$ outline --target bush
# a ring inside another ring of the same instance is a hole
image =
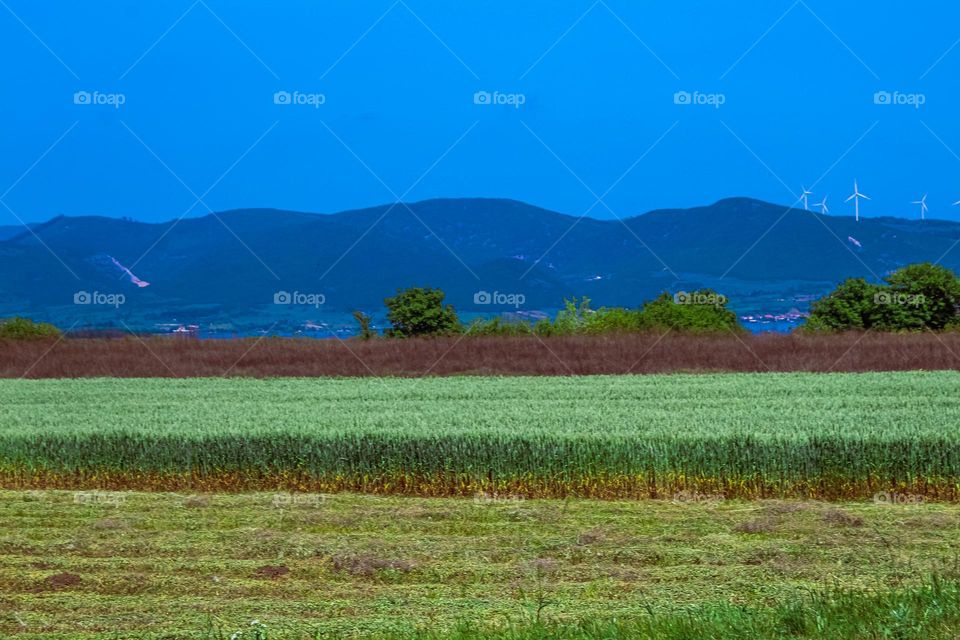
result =
[[[467,334],[471,336],[529,336],[533,334],[534,330],[533,326],[527,321],[505,321],[498,317],[494,317],[489,319],[478,318],[471,323],[467,330]]]
[[[32,340],[58,338],[62,335],[60,330],[54,325],[47,323],[38,323],[26,318],[19,317],[15,317],[5,320],[0,320],[0,339],[13,340]]]
[[[709,289],[704,289],[688,293],[682,292],[675,295],[664,293],[654,300],[645,304],[638,314],[638,328],[642,330],[652,330],[663,331],[668,329],[691,333],[728,332],[727,331],[739,332],[743,330],[738,321],[736,314],[726,308],[726,297]]]
[[[960,302],[960,281],[954,273],[946,268],[928,263],[919,263],[901,268],[886,278],[884,285],[871,284],[862,279],[847,279],[828,295],[813,303],[809,320],[803,328],[807,331],[875,330],[882,331],[915,331],[930,330],[937,331],[958,327],[958,306]]]
[[[442,290],[427,288],[409,288],[405,290],[398,290],[397,295],[384,301],[388,309],[388,318],[393,328],[386,333],[391,337],[408,337],[449,335],[462,332],[463,328],[452,305],[443,305],[445,295]]]

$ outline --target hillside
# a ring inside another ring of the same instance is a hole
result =
[[[906,263],[942,258],[943,265],[960,270],[960,251],[948,252],[960,239],[960,223],[879,218],[860,220],[822,215],[745,198],[735,198],[692,209],[655,211],[618,221],[582,219],[509,200],[485,199],[434,200],[327,214],[315,214],[265,209],[229,211],[198,218],[154,224],[100,217],[58,217],[20,233],[0,228],[0,306],[5,314],[17,312],[69,324],[118,326],[118,321],[140,328],[163,322],[237,322],[267,328],[280,314],[322,322],[325,316],[358,308],[379,312],[384,297],[405,286],[427,285],[445,288],[452,303],[463,312],[509,312],[513,307],[473,304],[476,291],[523,293],[525,310],[558,308],[565,297],[587,295],[597,304],[635,306],[663,291],[710,286],[728,293],[738,311],[799,307],[847,276],[874,279]],[[326,297],[322,308],[272,304],[277,291],[317,293]],[[73,304],[77,291],[124,295],[122,307]]]

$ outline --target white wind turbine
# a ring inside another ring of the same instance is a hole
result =
[[[808,200],[808,196],[813,194],[809,191],[802,185],[802,191],[801,200],[803,204],[805,210],[809,211]]]
[[[855,203],[855,220],[859,222],[859,203],[860,197],[869,200],[871,199],[869,197],[859,192],[857,182],[855,178],[854,185],[854,193],[845,200],[845,202],[849,202],[852,198]]]
[[[925,214],[928,210],[928,207],[926,203],[927,194],[924,194],[920,200],[916,201],[912,201],[911,204],[915,204],[920,205],[921,216],[921,220],[925,220]]]
[[[827,205],[827,196],[824,196],[823,200],[819,203],[817,203],[813,206],[818,206],[821,210],[821,214],[825,214],[829,213],[829,209]]]

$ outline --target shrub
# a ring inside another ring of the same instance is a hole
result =
[[[32,340],[58,338],[62,335],[60,330],[54,325],[47,323],[38,323],[26,318],[19,317],[15,317],[5,320],[0,320],[0,339],[15,340]]]
[[[534,331],[534,327],[527,321],[505,321],[498,317],[494,317],[489,319],[478,318],[469,325],[467,332],[470,336],[530,336]]]
[[[685,332],[695,333],[743,331],[737,320],[736,314],[726,308],[726,297],[709,289],[704,289],[688,293],[682,292],[673,296],[668,293],[664,293],[654,300],[645,304],[638,314],[638,328],[643,329],[651,329],[661,331],[670,329]]]

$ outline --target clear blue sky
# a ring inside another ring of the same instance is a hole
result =
[[[863,205],[864,214],[917,216],[909,202],[929,192],[930,217],[960,217],[960,121],[960,6],[947,0],[851,2],[771,0],[640,2],[625,0],[444,1],[406,0],[280,1],[169,0],[162,2],[1,0],[2,75],[0,181],[0,204],[0,224],[42,220],[56,214],[99,214],[155,221],[179,217],[201,198],[189,215],[242,207],[267,207],[328,212],[403,199],[474,196],[515,198],[567,213],[625,217],[656,208],[697,206],[730,196],[749,196],[787,204],[814,182],[812,203],[828,193],[831,214],[852,213],[844,201],[855,177],[872,201]],[[474,104],[477,91],[522,94],[520,105]],[[277,91],[300,92],[301,101],[322,93],[324,104],[274,104]],[[85,91],[109,102],[118,93],[125,104],[75,104],[74,94]],[[922,105],[875,104],[878,90]],[[721,104],[674,104],[678,90]]]

